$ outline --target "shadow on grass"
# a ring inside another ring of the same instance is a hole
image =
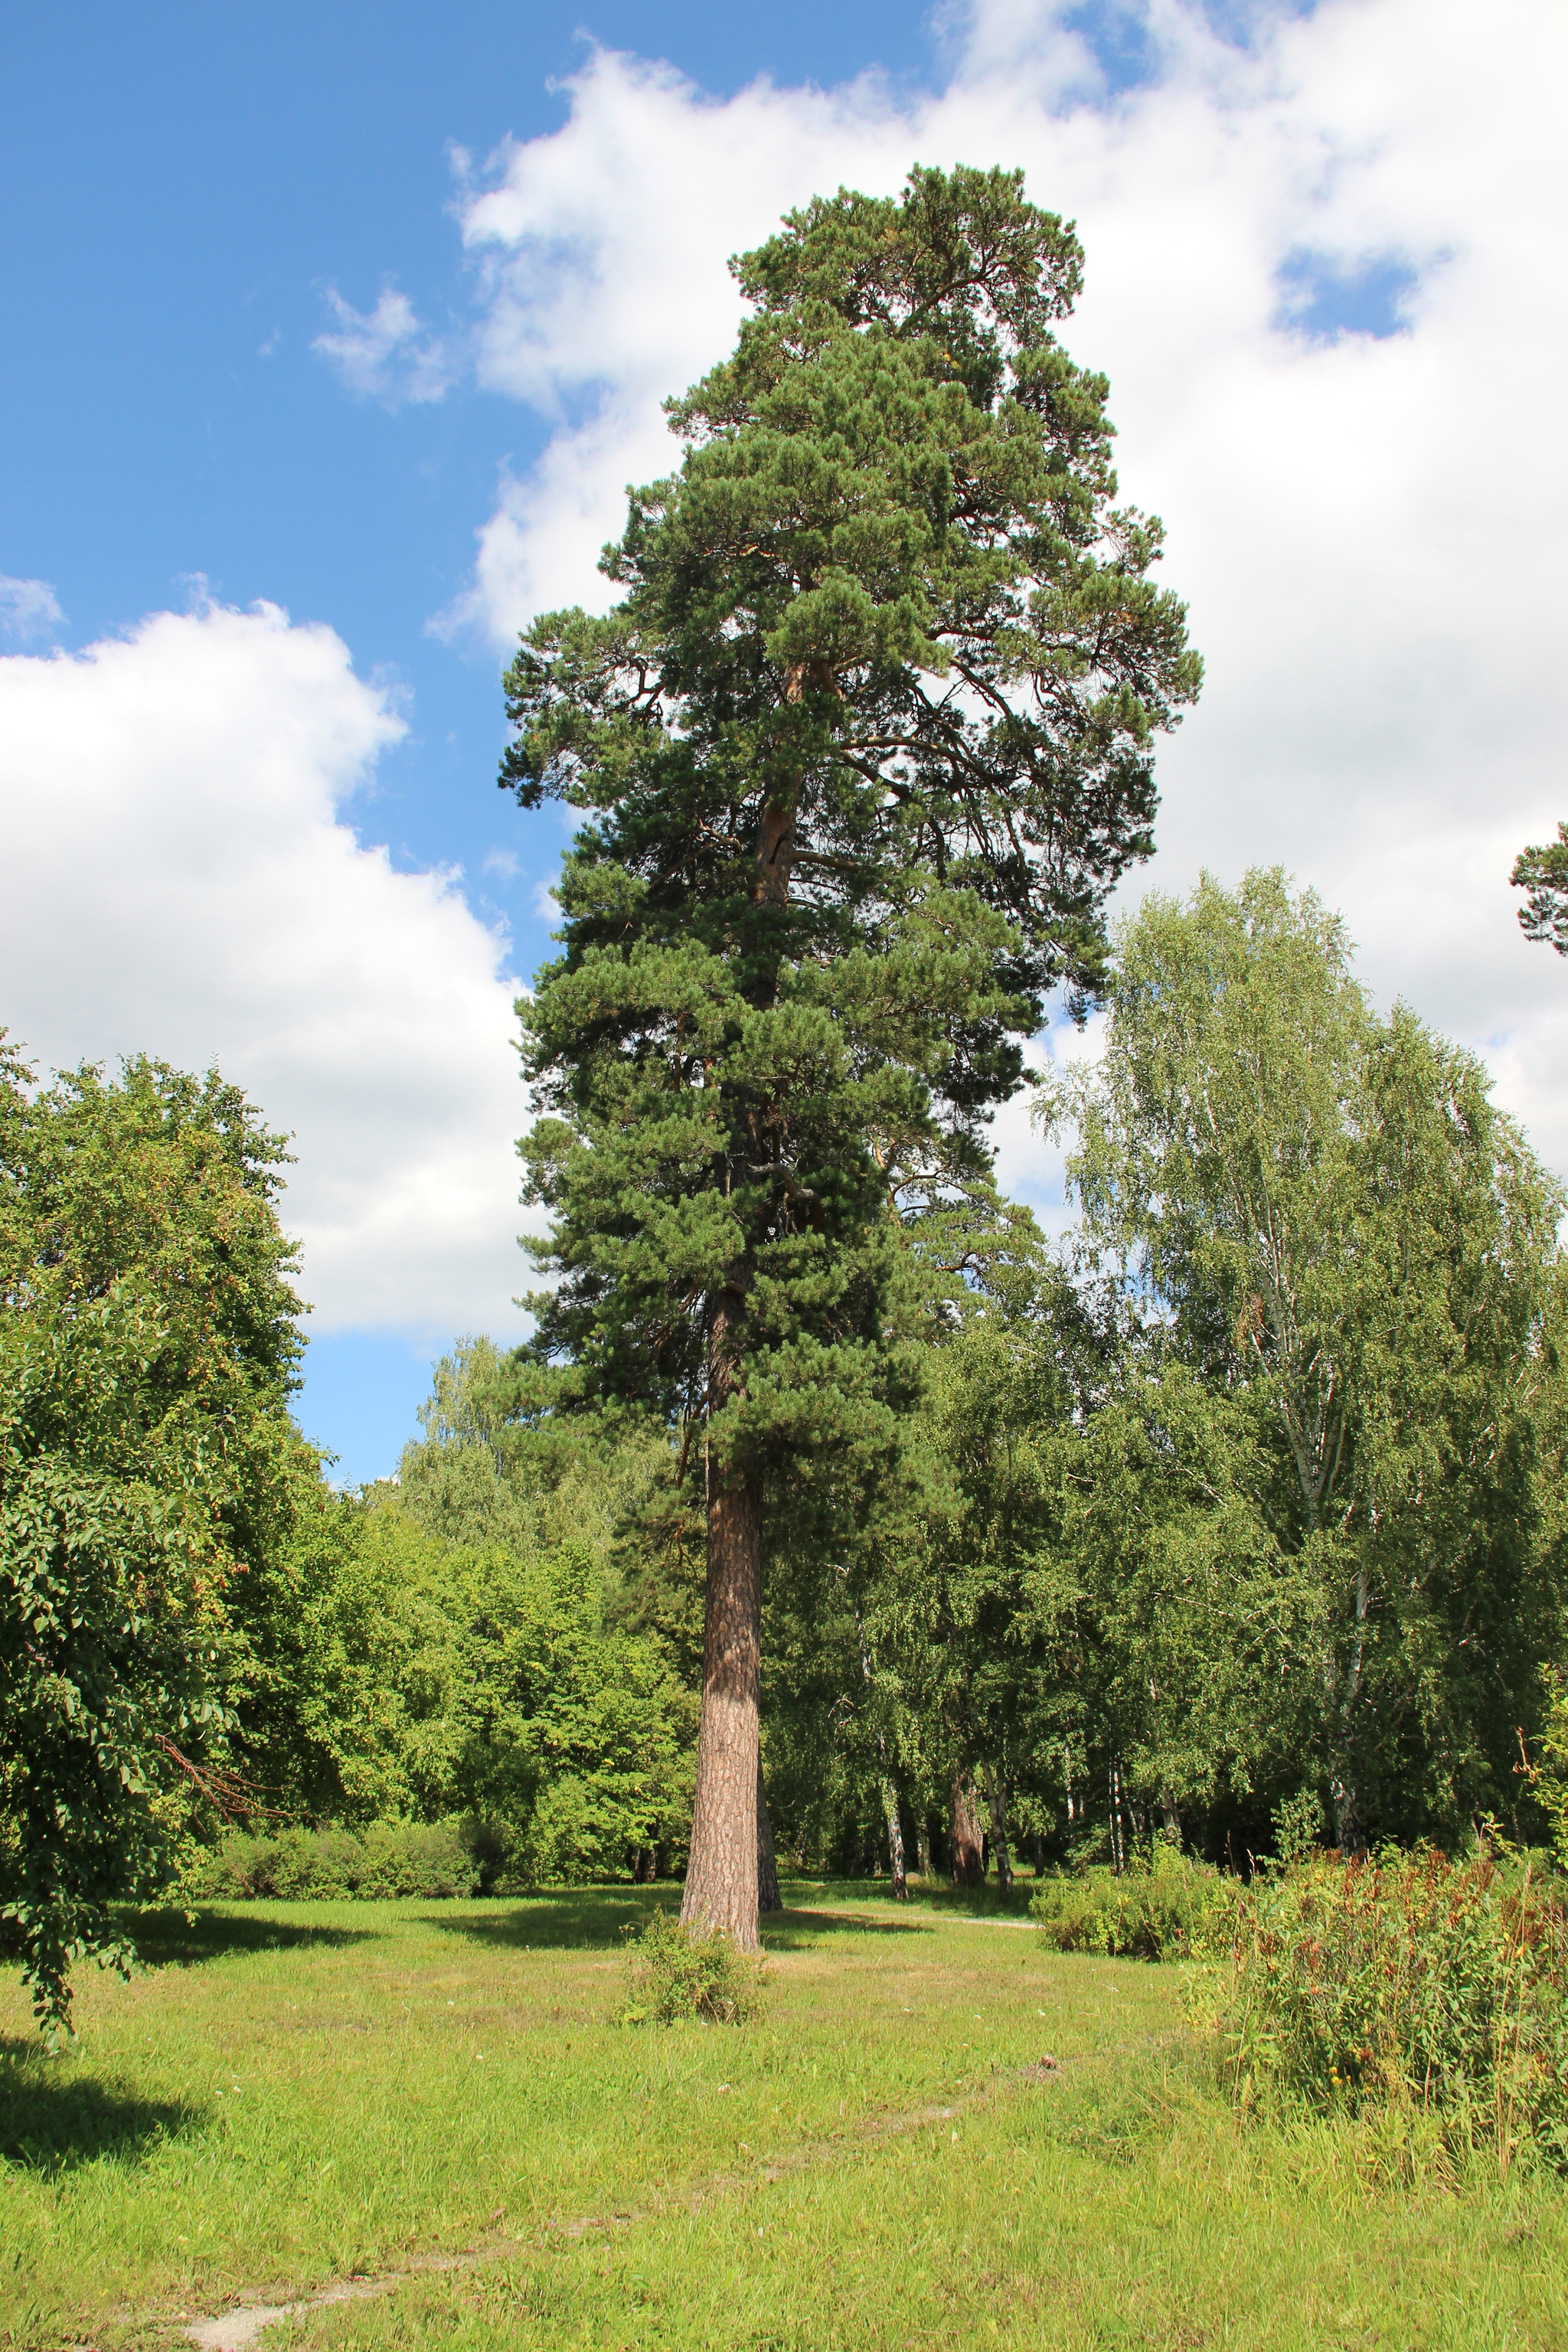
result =
[[[954,1917],[1026,1919],[1036,1882],[1032,1879],[1005,1891],[993,1885],[972,1890],[943,1885],[922,1885],[910,1887],[910,1907]]]
[[[122,1924],[142,1963],[149,1968],[195,1965],[233,1954],[335,1948],[374,1938],[374,1930],[278,1920],[266,1915],[212,1910],[201,1906],[190,1915],[176,1909],[143,1910],[122,1915]]]
[[[512,1906],[482,1915],[428,1912],[420,1915],[420,1924],[438,1928],[445,1933],[493,1947],[530,1950],[619,1948],[625,1927],[641,1923],[657,1908],[679,1909],[681,1890],[679,1883],[666,1882],[642,1888],[629,1886],[619,1890],[577,1889],[521,1898]]]
[[[798,1949],[831,1935],[900,1936],[927,1932],[938,1919],[1026,1918],[1030,1889],[966,1888],[911,1885],[909,1901],[896,1903],[887,1881],[784,1879],[785,1909],[764,1916],[761,1926],[766,1948]],[[679,1879],[648,1885],[544,1890],[484,1912],[426,1910],[419,1923],[456,1937],[506,1949],[617,1949],[626,1928],[637,1926],[657,1909],[678,1911],[683,1890]]]
[[[903,1908],[895,1916],[873,1918],[850,1909],[816,1909],[805,1905],[788,1903],[781,1912],[764,1915],[761,1922],[762,1939],[766,1952],[812,1948],[827,1937],[850,1934],[880,1938],[929,1933],[930,1923]]]
[[[945,1886],[910,1878],[909,1897],[897,1904],[887,1879],[785,1879],[782,1885],[786,1912],[811,1912],[811,1916],[829,1923],[842,1914],[845,1927],[873,1927],[864,1912],[880,1912],[875,1925],[930,1923],[936,1919],[1028,1919],[1033,1882],[1016,1886]]]
[[[123,2095],[73,2069],[69,2060],[47,2056],[36,2042],[5,2036],[0,2039],[0,2160],[50,2179],[105,2157],[143,2158],[161,2143],[205,2120],[200,2111],[180,2099],[158,2101]]]
[[[563,1890],[524,1898],[486,1914],[425,1912],[419,1923],[465,1939],[508,1949],[620,1949],[627,1928],[641,1925],[655,1910],[679,1911],[682,1890],[679,1881],[667,1881],[643,1887]],[[849,1934],[881,1936],[920,1933],[926,1925],[914,1911],[901,1908],[884,1918],[868,1918],[847,1906],[841,1910],[789,1903],[784,1911],[765,1916],[761,1923],[764,1946],[771,1949],[804,1948],[826,1936]]]

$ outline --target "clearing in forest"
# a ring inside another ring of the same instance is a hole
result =
[[[1238,2132],[1186,2031],[1177,1970],[1046,1953],[1022,1919],[929,1897],[894,1907],[884,1889],[795,1884],[769,1926],[766,2015],[749,2028],[616,2026],[626,1980],[619,1931],[675,1889],[581,1890],[504,1903],[254,1906],[163,1915],[143,1937],[150,1965],[132,1983],[82,1977],[74,2053],[42,2055],[14,1977],[0,1992],[0,2345],[35,2347],[258,2344],[267,2352],[331,2346],[598,2347],[1215,2346],[1568,2346],[1568,2204],[1555,2181],[1396,2178],[1370,2125]],[[309,2304],[258,2332],[251,2307]],[[351,2299],[307,2303],[350,2281]]]

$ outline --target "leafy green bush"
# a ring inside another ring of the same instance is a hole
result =
[[[373,1824],[362,1833],[342,1830],[287,1830],[271,1838],[232,1832],[188,1884],[191,1895],[210,1899],[382,1899],[408,1895],[439,1899],[471,1896],[479,1883],[479,1864],[459,1825]]]
[[[1048,1878],[1034,1892],[1029,1909],[1047,1942],[1058,1950],[1160,1960],[1192,1956],[1215,1932],[1224,1933],[1236,1885],[1210,1866],[1161,1844],[1149,1858],[1136,1854],[1120,1876],[1101,1864]]]
[[[1214,2021],[1225,2074],[1239,2107],[1287,2114],[1396,2108],[1439,2118],[1456,2141],[1489,2143],[1504,2168],[1524,2148],[1568,2169],[1568,1913],[1562,1881],[1540,1876],[1539,1864],[1477,1859],[1458,1864],[1429,1851],[1348,1864],[1321,1857],[1256,1879],[1237,1901],[1231,1963]]]
[[[739,1952],[729,1937],[721,1932],[706,1934],[691,1930],[668,1913],[657,1912],[631,1941],[628,1958],[628,1998],[619,2015],[622,2024],[656,2022],[668,2025],[689,2020],[715,2023],[743,2023],[756,2017],[762,2006],[763,1963]]]

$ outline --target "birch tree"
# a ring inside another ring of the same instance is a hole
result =
[[[1107,1050],[1100,1065],[1054,1101],[1078,1122],[1070,1169],[1092,1241],[1117,1259],[1165,1333],[1165,1350],[1212,1391],[1214,1436],[1247,1403],[1218,1480],[1233,1528],[1238,1493],[1250,1496],[1257,1533],[1230,1539],[1250,1577],[1282,1580],[1276,1626],[1314,1626],[1300,1664],[1316,1686],[1302,1773],[1327,1785],[1342,1850],[1358,1851],[1370,1831],[1450,1833],[1471,1814],[1509,1809],[1519,1728],[1532,1715],[1535,1661],[1556,1651],[1563,1281],[1556,1233],[1563,1195],[1490,1097],[1485,1069],[1399,1007],[1380,1020],[1354,976],[1344,926],[1310,892],[1292,898],[1283,875],[1253,872],[1233,895],[1206,877],[1185,905],[1154,897],[1123,929]],[[1128,1563],[1147,1544],[1147,1515],[1122,1512]]]

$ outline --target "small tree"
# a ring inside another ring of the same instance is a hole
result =
[[[1528,939],[1551,944],[1560,955],[1568,955],[1568,825],[1559,822],[1557,842],[1528,845],[1518,856],[1510,876],[1511,886],[1528,891],[1526,904],[1519,909],[1519,921]]]
[[[224,1755],[225,1591],[275,1548],[287,1523],[300,1444],[286,1412],[299,1352],[290,1247],[275,1209],[282,1139],[263,1132],[244,1096],[212,1074],[201,1081],[144,1059],[129,1062],[117,1084],[86,1067],[36,1093],[29,1071],[0,1044],[0,1913],[17,1939],[41,2013],[66,2021],[69,1963],[89,1952],[125,1956],[110,1906],[153,1895],[172,1875],[182,1810],[177,1792]]]
[[[684,1916],[754,1945],[760,1593],[765,1512],[837,1508],[894,1448],[917,1286],[900,1227],[987,1170],[986,1108],[1014,1091],[1050,987],[1081,1006],[1103,975],[1105,895],[1151,844],[1152,740],[1198,688],[1180,604],[1151,583],[1160,526],[1115,502],[1104,381],[1072,363],[1053,333],[1079,289],[1082,255],[1070,228],[1025,201],[1020,173],[915,170],[900,203],[843,192],[787,217],[783,233],[733,266],[753,309],[733,355],[669,409],[687,450],[679,474],[633,496],[626,533],[603,562],[626,595],[606,618],[559,612],[533,625],[505,679],[516,735],[500,776],[525,808],[554,796],[589,813],[560,881],[563,950],[520,1011],[539,1119],[523,1144],[530,1197],[553,1212],[535,1353],[567,1368],[566,1395],[616,1395],[664,1422],[701,1425],[708,1537],[707,1617],[697,1795]]]

